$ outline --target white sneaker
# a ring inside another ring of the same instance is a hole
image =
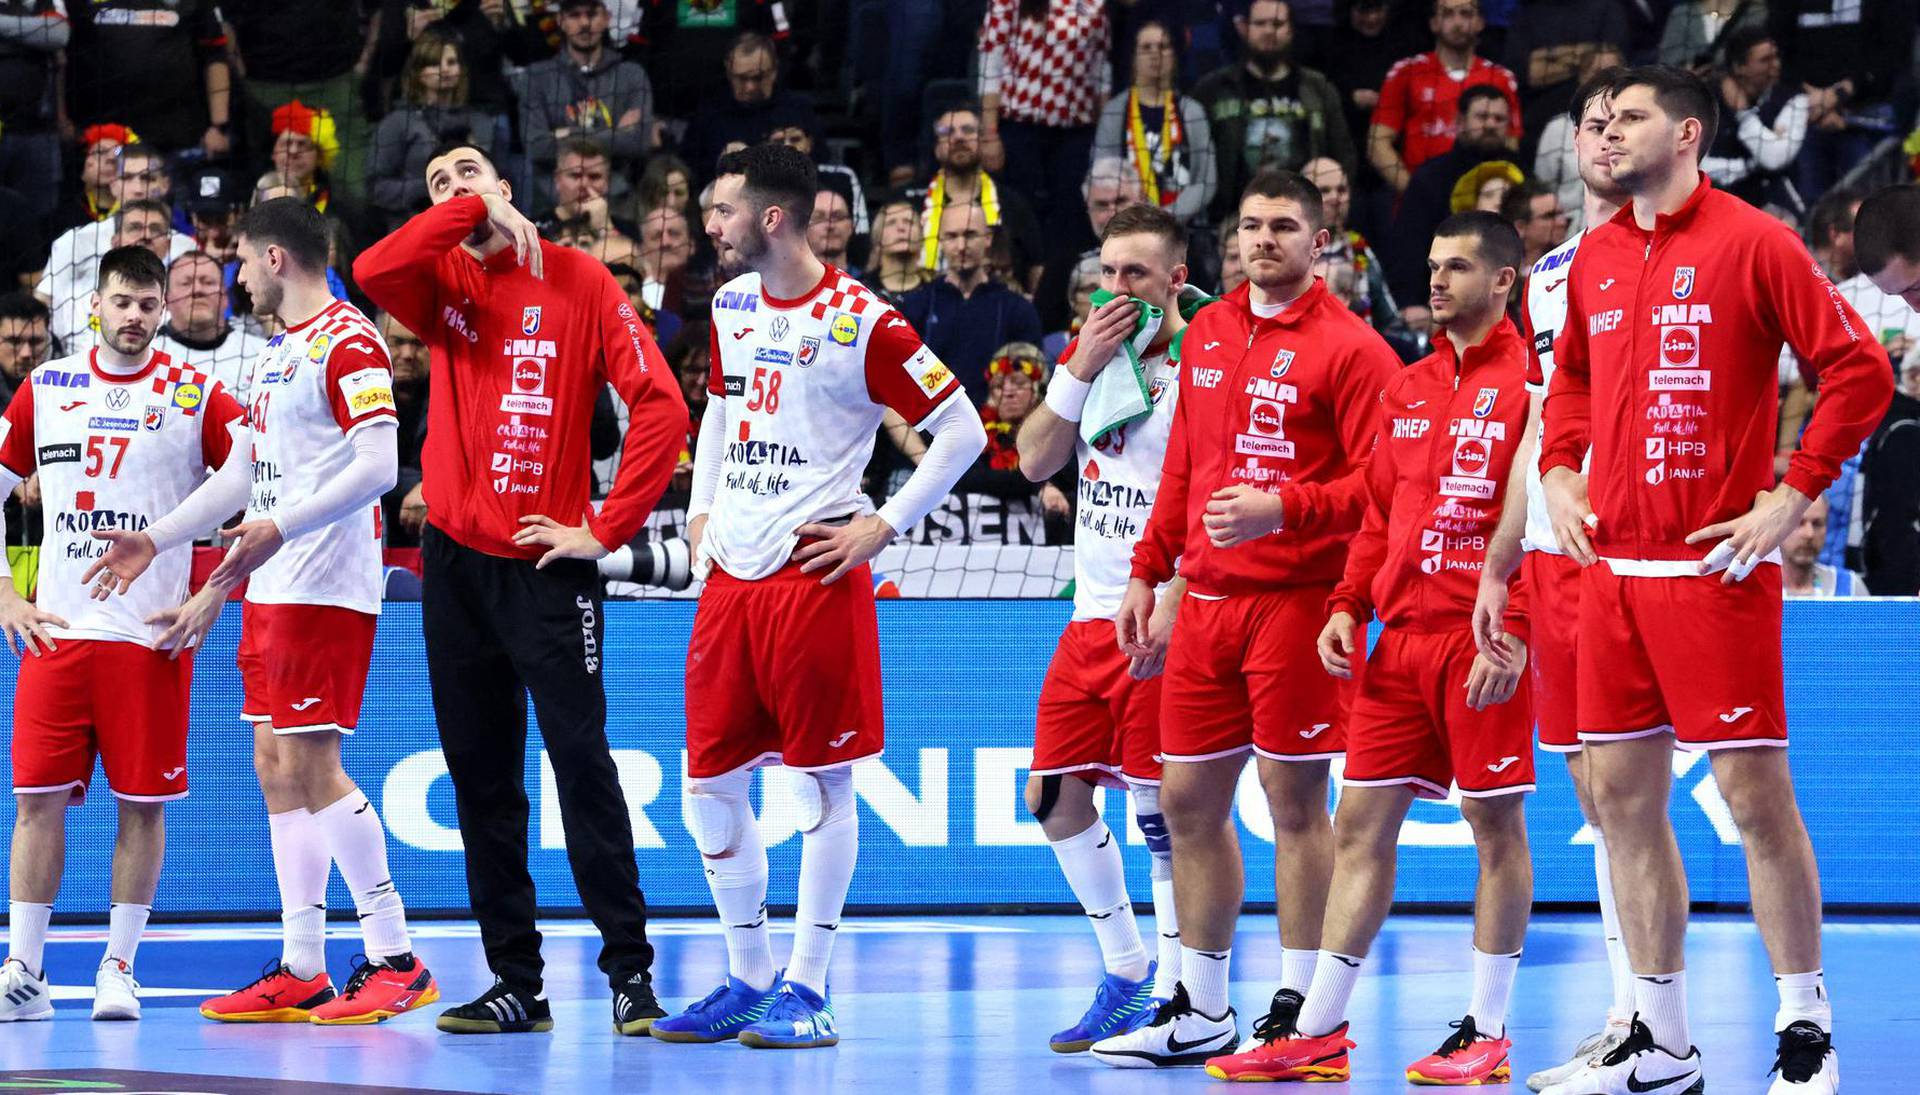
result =
[[[1810,1021],[1795,1021],[1779,1034],[1779,1051],[1772,1071],[1776,1074],[1767,1095],[1833,1095],[1839,1091],[1839,1068],[1830,1035]]]
[[[108,957],[101,964],[96,973],[95,991],[92,1018],[97,1021],[137,1020],[141,1018],[141,1005],[137,995],[139,987],[125,962]]]
[[[1627,1038],[1606,1054],[1589,1060],[1567,1079],[1544,1090],[1543,1095],[1701,1095],[1706,1090],[1700,1052],[1694,1047],[1682,1058],[1655,1044],[1647,1027],[1636,1018],[1632,1023]]]
[[[1625,1040],[1629,1031],[1629,1022],[1610,1018],[1603,1029],[1583,1039],[1576,1047],[1569,1059],[1562,1064],[1536,1072],[1528,1077],[1526,1084],[1531,1091],[1540,1092],[1571,1077],[1593,1058],[1604,1055]]]
[[[40,1020],[50,1019],[53,1013],[48,984],[45,978],[33,976],[19,959],[9,957],[0,967],[0,1022]]]
[[[1237,1038],[1235,1014],[1231,1008],[1220,1018],[1209,1017],[1195,1010],[1185,987],[1177,985],[1173,999],[1159,1007],[1150,1023],[1134,1030],[1098,1041],[1091,1048],[1092,1056],[1108,1065],[1119,1068],[1200,1067],[1211,1057],[1233,1052]]]

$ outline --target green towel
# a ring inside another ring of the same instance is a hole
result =
[[[1093,379],[1080,424],[1081,438],[1093,446],[1106,434],[1148,417],[1152,410],[1151,391],[1140,360],[1164,322],[1164,310],[1138,299],[1134,332]],[[1200,308],[1216,299],[1194,286],[1185,285],[1177,302],[1182,317],[1190,320]],[[1098,308],[1116,296],[1101,288],[1091,296],[1091,308]],[[1169,349],[1171,359],[1178,363],[1181,337],[1177,335]]]

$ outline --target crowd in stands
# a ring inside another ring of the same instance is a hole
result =
[[[1920,593],[1920,452],[1902,424],[1920,423],[1920,321],[1852,266],[1852,212],[1871,187],[1912,178],[1919,150],[1915,4],[1902,0],[768,0],[0,0],[0,277],[0,397],[37,362],[91,345],[89,298],[99,257],[114,245],[145,245],[171,265],[163,350],[209,371],[244,399],[248,364],[274,330],[235,283],[234,219],[250,203],[287,194],[308,199],[334,226],[333,289],[365,305],[349,275],[356,251],[429,205],[423,169],[433,149],[460,140],[489,154],[546,237],[604,261],[654,330],[695,416],[675,489],[684,492],[710,367],[706,311],[720,277],[703,224],[717,157],[744,144],[778,139],[813,156],[822,170],[809,238],[817,252],[895,304],[966,384],[992,441],[960,489],[1038,508],[1067,542],[1074,470],[1038,487],[1019,476],[1012,438],[1090,308],[1100,231],[1119,208],[1146,201],[1167,208],[1190,230],[1189,281],[1212,293],[1241,283],[1233,213],[1244,181],[1270,164],[1303,172],[1322,191],[1332,235],[1319,267],[1330,288],[1411,362],[1429,347],[1425,252],[1434,227],[1454,210],[1494,210],[1517,225],[1533,260],[1585,225],[1567,99],[1580,80],[1609,65],[1655,61],[1694,67],[1720,91],[1722,122],[1703,167],[1715,183],[1792,224],[1886,348],[1903,391],[1889,420],[1801,535],[1788,586],[1830,591],[1837,583],[1881,593]],[[393,543],[411,543],[427,514],[417,470],[429,360],[418,334],[380,317],[394,357],[406,468],[387,508]],[[905,422],[888,419],[867,482],[877,499],[902,480],[926,446]],[[1781,362],[1781,452],[1790,452],[1814,392],[1791,357]],[[609,392],[594,425],[595,474],[610,482],[626,413]],[[31,480],[6,502],[13,543],[37,541],[39,497]],[[1869,522],[1869,497],[1908,516]]]

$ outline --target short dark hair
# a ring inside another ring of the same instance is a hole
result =
[[[1326,226],[1323,203],[1318,187],[1299,173],[1283,169],[1268,167],[1257,172],[1242,191],[1239,202],[1243,203],[1250,197],[1291,200],[1302,206],[1312,230],[1317,231]]]
[[[97,290],[105,292],[111,278],[117,277],[130,286],[138,288],[154,287],[165,293],[167,278],[166,267],[160,258],[147,248],[139,246],[124,246],[111,249],[101,258],[96,285]]]
[[[556,151],[555,161],[556,169],[560,160],[569,154],[585,160],[600,159],[606,160],[611,164],[612,158],[608,150],[603,146],[588,138],[582,137],[570,137],[559,144]]]
[[[285,197],[270,200],[253,206],[242,216],[235,235],[249,239],[259,246],[278,245],[298,265],[307,271],[318,272],[326,269],[329,251],[330,231],[325,217],[303,198]]]
[[[1735,65],[1745,63],[1754,48],[1763,42],[1774,41],[1774,36],[1765,24],[1746,24],[1735,28],[1727,34],[1724,50],[1725,63],[1730,68]]]
[[[47,304],[30,292],[22,290],[0,295],[0,320],[16,320],[29,323],[40,321],[51,323],[51,311]]]
[[[1500,215],[1480,210],[1469,210],[1449,215],[1436,229],[1435,239],[1474,237],[1478,254],[1496,267],[1511,267],[1519,274],[1524,271],[1525,259],[1524,247],[1514,226]]]
[[[1852,187],[1838,186],[1828,189],[1809,211],[1806,230],[1809,246],[1815,248],[1829,246],[1838,234],[1854,231],[1855,213],[1853,206],[1862,202],[1864,197],[1862,192]]]
[[[1134,203],[1119,210],[1111,217],[1102,235],[1102,242],[1123,236],[1141,234],[1158,236],[1176,262],[1184,262],[1187,246],[1187,231],[1177,218],[1163,208],[1143,203]]]
[[[473,152],[479,159],[497,172],[497,167],[487,152],[475,144],[468,134],[461,135],[444,139],[434,146],[428,155],[427,162],[431,163],[452,153],[464,149]]]
[[[1536,178],[1528,177],[1516,186],[1510,187],[1502,200],[1499,214],[1502,219],[1515,224],[1532,219],[1532,199],[1541,196],[1554,195],[1556,191]]]
[[[116,162],[122,166],[129,159],[158,161],[163,168],[171,172],[171,165],[165,153],[156,147],[142,143],[136,142],[121,146],[116,155]]]
[[[722,60],[731,61],[734,57],[764,52],[778,65],[778,54],[772,39],[761,33],[754,31],[744,31],[735,37],[729,45]]]
[[[810,157],[782,143],[764,142],[719,157],[716,176],[739,175],[744,177],[743,192],[758,213],[775,206],[781,208],[802,234],[807,230],[819,184],[818,170]]]
[[[116,232],[120,230],[128,214],[137,212],[156,213],[171,223],[172,211],[168,204],[157,199],[147,198],[124,203],[117,208],[114,214],[114,227]]]
[[[1610,97],[1625,69],[1621,66],[1610,66],[1593,73],[1579,83],[1574,91],[1567,110],[1567,116],[1576,128],[1582,123],[1587,106],[1596,97]]]
[[[1920,185],[1908,183],[1885,188],[1865,198],[1854,219],[1855,255],[1861,270],[1871,277],[1881,272],[1896,255],[1909,262],[1920,262]]]
[[[1675,118],[1693,118],[1701,123],[1702,133],[1698,148],[1700,157],[1704,157],[1714,141],[1718,126],[1718,97],[1704,80],[1689,70],[1675,66],[1654,64],[1630,67],[1623,70],[1615,80],[1612,91],[1616,96],[1630,87],[1645,86],[1652,90],[1655,101],[1662,111]]]
[[[1457,108],[1457,116],[1463,118],[1468,114],[1475,103],[1485,100],[1497,100],[1504,105],[1509,105],[1505,95],[1499,88],[1485,84],[1477,84],[1468,87],[1462,91]]]

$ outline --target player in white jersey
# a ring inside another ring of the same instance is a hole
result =
[[[1610,89],[1619,70],[1609,69],[1590,76],[1578,89],[1568,111],[1575,128],[1575,148],[1585,192],[1584,229],[1539,259],[1530,271],[1527,283],[1526,329],[1532,340],[1528,377],[1531,406],[1525,445],[1515,456],[1499,528],[1490,542],[1476,604],[1473,629],[1481,651],[1491,651],[1507,605],[1507,578],[1524,565],[1533,603],[1530,677],[1540,748],[1565,754],[1581,811],[1593,834],[1595,871],[1612,984],[1612,999],[1604,1028],[1580,1042],[1568,1062],[1530,1075],[1527,1086],[1538,1092],[1573,1075],[1587,1059],[1607,1052],[1626,1038],[1633,1015],[1632,974],[1614,901],[1606,842],[1595,811],[1575,719],[1576,640],[1580,599],[1579,567],[1559,548],[1548,516],[1537,458],[1542,406],[1554,364],[1553,347],[1567,316],[1567,275],[1585,233],[1609,220],[1627,199],[1612,179],[1604,133],[1611,116]]]
[[[755,1047],[807,1048],[838,1043],[826,978],[831,946],[854,869],[858,835],[851,763],[880,753],[883,741],[878,633],[869,560],[943,498],[985,445],[984,428],[957,379],[895,310],[851,278],[814,257],[805,239],[818,182],[812,160],[783,144],[765,143],[721,158],[706,230],[725,269],[738,274],[714,296],[710,396],[697,449],[688,537],[706,578],[689,647],[686,690],[688,768],[683,807],[725,930],[729,957],[727,982],[679,1015],[653,1022],[652,1035],[675,1043],[738,1040]],[[776,979],[766,925],[767,857],[749,800],[753,769],[769,763],[787,766],[803,839],[793,952],[783,976]],[[934,436],[913,477],[876,513],[859,485],[886,408]]]
[[[1044,404],[1029,417],[1018,438],[1022,470],[1032,481],[1044,481],[1073,458],[1081,469],[1076,514],[1074,612],[1049,666],[1037,706],[1034,749],[1025,796],[1098,939],[1106,972],[1092,1004],[1077,1023],[1049,1038],[1055,1052],[1080,1053],[1101,1039],[1133,1029],[1153,1017],[1155,1002],[1170,999],[1179,973],[1180,937],[1174,903],[1170,836],[1159,805],[1160,675],[1184,581],[1176,578],[1162,593],[1150,627],[1149,650],[1131,655],[1120,648],[1114,624],[1130,578],[1132,553],[1152,508],[1178,396],[1186,235],[1178,221],[1156,206],[1136,205],[1118,212],[1104,231],[1099,255],[1102,292],[1113,297],[1096,307],[1054,371]],[[1127,787],[1152,858],[1152,890],[1158,936],[1157,961],[1145,948],[1129,902],[1121,847],[1093,807],[1098,786]],[[1147,415],[1086,441],[1084,423],[1093,382],[1104,370],[1134,368],[1126,348],[1142,329],[1142,305],[1162,311],[1157,331],[1137,355],[1139,374],[1149,394]]]
[[[245,695],[242,717],[254,725],[255,764],[268,807],[274,859],[283,902],[284,955],[250,986],[202,1004],[206,1018],[231,1022],[373,1023],[433,1002],[440,994],[428,969],[412,955],[402,903],[388,872],[384,831],[372,806],[340,766],[341,738],[357,726],[380,602],[382,573],[378,501],[396,480],[397,425],[387,350],[372,322],[350,305],[333,299],[326,283],[327,230],[323,219],[304,201],[288,198],[257,204],[239,229],[240,280],[259,305],[286,325],[254,365],[248,411],[251,475],[220,473],[147,533],[113,533],[114,549],[90,572],[103,592],[126,587],[154,552],[245,507],[245,522],[222,534],[234,543],[206,587],[181,610],[187,627],[202,636],[228,592],[247,579],[239,660]],[[325,892],[331,862],[338,862],[359,913],[367,959],[336,994],[324,968]]]
[[[163,316],[165,268],[150,251],[129,246],[104,255],[90,305],[102,331],[99,347],[41,365],[21,385],[0,421],[0,497],[38,471],[47,515],[36,602],[23,601],[10,582],[0,582],[0,631],[24,647],[13,712],[12,758],[17,814],[12,834],[8,958],[0,970],[0,1021],[50,1019],[52,1009],[42,965],[45,935],[65,864],[64,809],[83,801],[98,754],[119,804],[107,952],[96,973],[94,1019],[138,1019],[141,1011],[130,967],[154,897],[164,851],[163,803],[187,794],[188,692],[192,659],[165,641],[170,611],[187,593],[190,552],[173,550],[156,559],[154,577],[130,597],[103,602],[88,598],[81,573],[105,548],[92,534],[97,529],[141,529],[189,496],[210,468],[228,462],[242,410],[220,385],[150,348]]]

